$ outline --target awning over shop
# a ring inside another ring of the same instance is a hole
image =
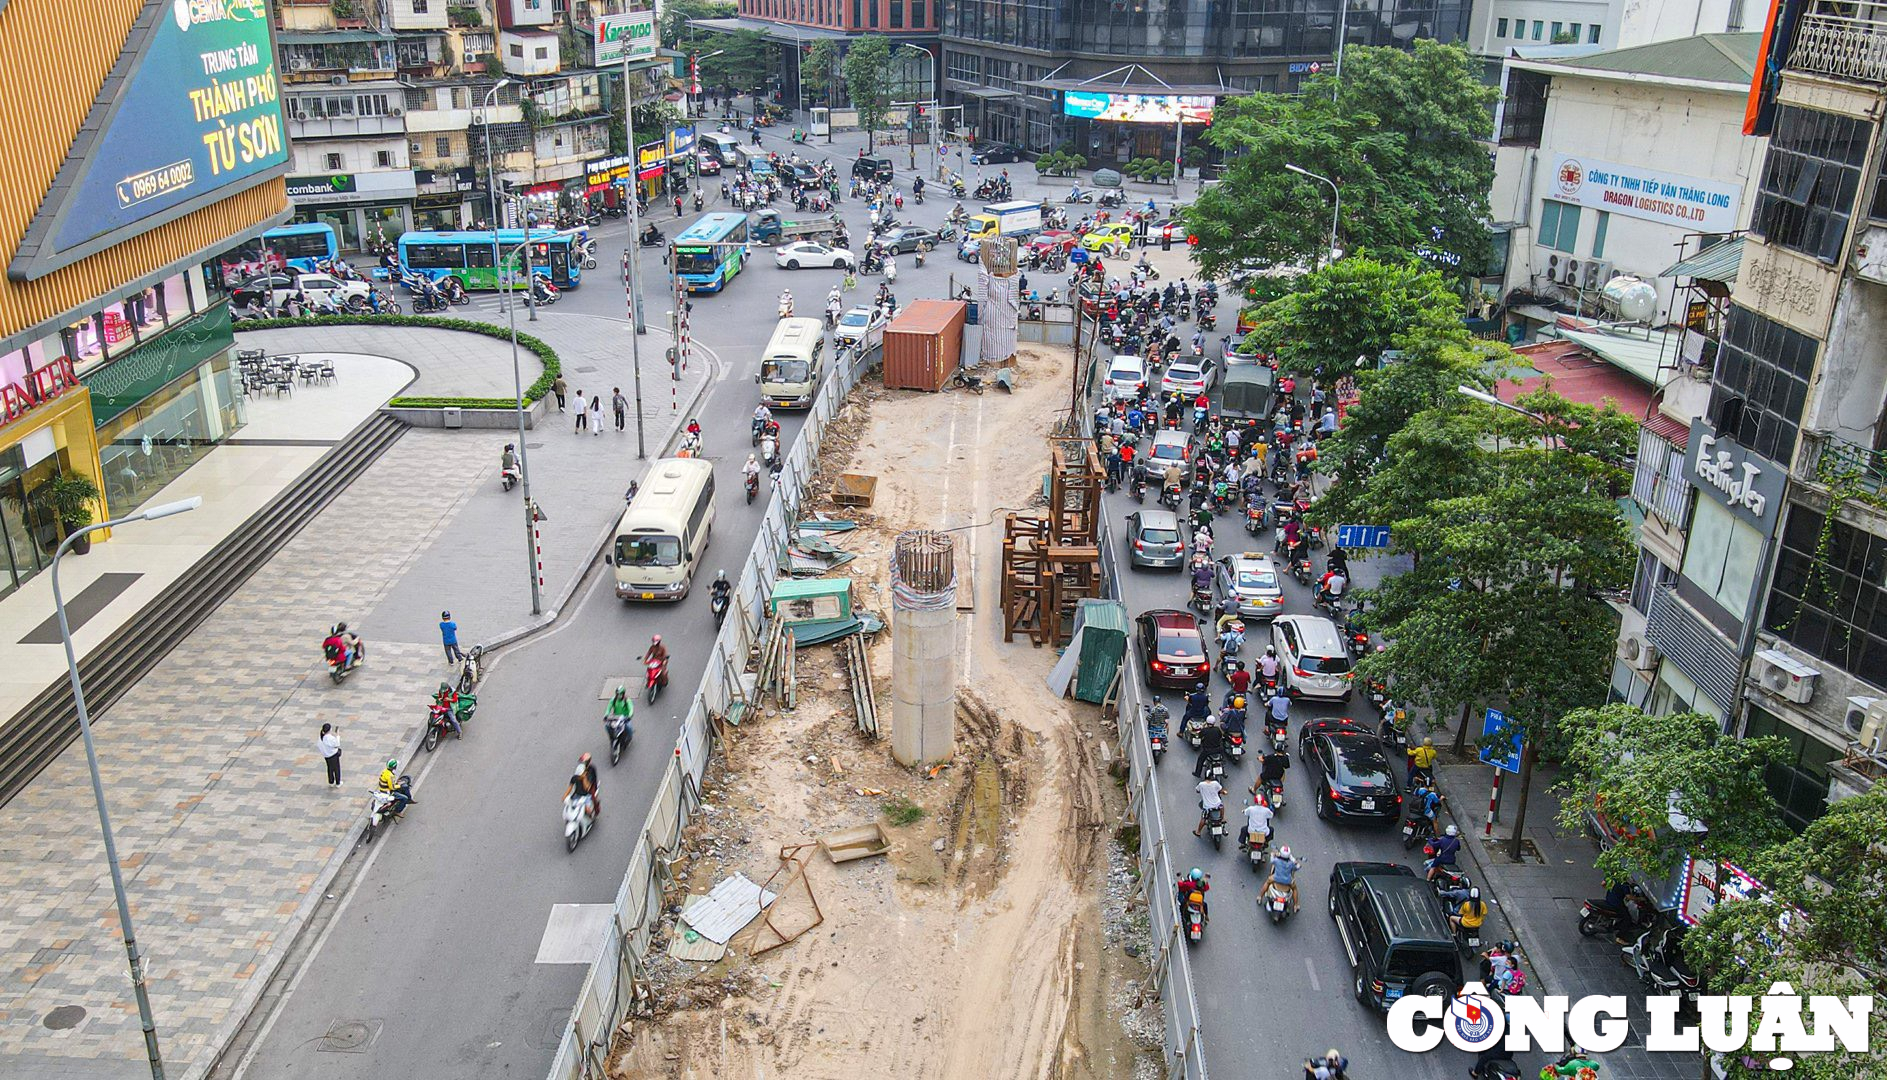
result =
[[[1658,277],[1687,277],[1727,283],[1736,282],[1742,256],[1743,236],[1734,236],[1717,242],[1661,272]]]
[[[1561,338],[1577,343],[1595,355],[1653,387],[1660,387],[1676,373],[1675,359],[1680,355],[1681,339],[1678,332],[1668,331],[1617,333],[1576,331],[1562,328],[1557,331]]]
[[[1022,95],[1017,91],[987,86],[967,87],[963,92],[970,96],[986,100],[992,100],[1014,98]]]

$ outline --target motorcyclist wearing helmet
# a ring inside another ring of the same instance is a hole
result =
[[[1348,1061],[1337,1049],[1331,1048],[1321,1057],[1309,1059],[1305,1063],[1305,1080],[1346,1080]]]
[[[647,650],[640,659],[644,664],[659,663],[661,671],[658,681],[659,685],[665,688],[668,680],[667,669],[669,654],[659,634],[652,636],[651,643]]]
[[[1197,892],[1204,896],[1210,892],[1209,876],[1195,866],[1179,877],[1177,884],[1177,909],[1183,913],[1187,903],[1188,896],[1193,892]],[[1209,902],[1201,900],[1202,922],[1209,923]]]
[[[1241,695],[1234,695],[1220,714],[1219,722],[1226,736],[1237,735],[1244,736],[1247,721],[1246,698]]]
[[[590,801],[592,817],[600,816],[600,788],[598,782],[597,771],[589,753],[581,754],[572,776],[564,797],[567,801],[572,795],[581,794],[587,796]]]
[[[501,459],[501,471],[505,473],[517,472],[518,468],[518,457],[514,443],[507,443],[504,448]]]
[[[1434,855],[1426,861],[1427,877],[1431,881],[1438,877],[1443,869],[1454,869],[1461,844],[1458,827],[1450,823],[1447,827],[1444,835],[1432,841],[1431,849]]]
[[[1291,902],[1291,909],[1294,914],[1299,908],[1298,890],[1293,878],[1300,864],[1293,855],[1290,847],[1287,845],[1280,848],[1272,862],[1265,888],[1259,891],[1260,903],[1271,885],[1275,884],[1288,890]]]
[[[433,706],[443,708],[444,718],[457,737],[462,737],[463,731],[455,711],[459,700],[459,694],[450,684],[442,682],[432,698]]]
[[[399,784],[399,763],[397,759],[389,759],[378,779],[377,790],[393,797],[391,816],[398,817],[407,806],[416,804],[416,800],[412,799],[409,792]]]
[[[1194,591],[1209,594],[1212,586],[1212,569],[1210,564],[1202,555],[1194,555],[1191,571],[1191,584]]]
[[[633,701],[625,685],[619,684],[615,690],[606,713],[606,729],[614,738],[619,721],[625,731],[633,716]]]
[[[1433,775],[1432,771],[1439,752],[1434,747],[1432,737],[1425,737],[1421,745],[1410,749],[1408,755],[1406,781],[1413,788],[1418,778]]]
[[[1279,661],[1276,653],[1275,646],[1267,646],[1264,655],[1259,658],[1258,665],[1260,674],[1266,679],[1275,679],[1278,673]]]
[[[710,595],[711,603],[725,605],[729,602],[732,585],[726,578],[724,569],[717,570],[717,577],[710,587]]]
[[[1457,931],[1478,931],[1483,924],[1487,913],[1486,903],[1482,899],[1479,887],[1470,887],[1465,898],[1461,901],[1449,917]]]
[[[1222,756],[1225,751],[1225,732],[1215,720],[1208,719],[1199,730],[1199,745],[1193,775],[1196,779],[1202,777],[1207,763],[1216,755]]]

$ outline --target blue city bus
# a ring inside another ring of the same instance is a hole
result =
[[[338,254],[337,233],[331,225],[318,222],[297,222],[274,228],[218,256],[217,263],[226,287],[233,287],[261,273],[281,270],[286,267],[305,272],[321,271],[323,263],[331,264]]]
[[[748,236],[748,217],[743,213],[718,212],[705,214],[674,239],[675,269],[689,293],[720,292],[740,270],[746,261]]]
[[[402,234],[397,245],[401,272],[422,275],[438,283],[455,276],[467,291],[500,289],[502,277],[494,266],[494,240],[500,252],[509,255],[526,240],[523,229],[491,231],[410,231]],[[541,234],[533,230],[531,256],[532,272],[545,274],[558,289],[576,289],[580,284],[582,257],[574,246],[575,236]],[[521,287],[523,279],[522,257],[511,257],[513,280]]]

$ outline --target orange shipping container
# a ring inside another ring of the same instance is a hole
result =
[[[889,389],[915,389],[933,392],[941,390],[960,365],[968,305],[960,300],[918,300],[909,305],[885,328],[883,350],[884,385]]]

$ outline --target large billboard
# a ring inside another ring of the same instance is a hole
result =
[[[595,63],[600,66],[628,61],[645,61],[653,58],[656,51],[656,14],[653,10],[598,16],[594,27]]]
[[[1577,155],[1560,154],[1556,159],[1548,198],[1598,210],[1609,211],[1702,233],[1731,233],[1737,228],[1738,205],[1743,191],[1740,185],[1636,166],[1618,164]]]
[[[286,170],[288,155],[267,0],[148,0],[123,52],[77,135],[69,155],[23,241],[11,271],[17,277],[36,277],[125,239],[132,226],[155,227]]]
[[[1211,122],[1215,99],[1209,96],[1140,94],[1067,91],[1064,95],[1064,113],[1069,116],[1097,120],[1154,123],[1170,125],[1176,123],[1207,124]]]

